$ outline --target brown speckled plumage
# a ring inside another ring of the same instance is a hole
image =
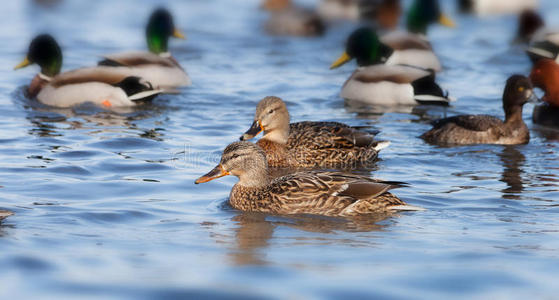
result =
[[[400,185],[396,183],[379,181],[364,176],[337,172],[311,171],[294,173],[271,180],[267,175],[267,164],[264,152],[257,145],[247,142],[237,142],[228,146],[224,151],[220,164],[207,174],[199,178],[196,182],[201,183],[229,174],[239,176],[239,182],[232,188],[229,201],[234,208],[245,211],[252,211],[279,214],[315,214],[333,216],[354,216],[375,213],[385,213],[396,210],[417,210],[387,191]]]
[[[7,217],[11,215],[13,215],[13,213],[9,211],[4,210],[0,210],[0,221]]]
[[[535,97],[532,90],[532,85],[527,77],[519,75],[515,75],[508,78],[503,97],[503,107],[505,111],[505,122],[495,117],[486,115],[461,115],[438,120],[433,123],[433,128],[420,137],[431,144],[447,145],[486,144],[523,144],[528,143],[530,138],[528,129],[522,118],[522,106],[527,102]]]
[[[256,143],[264,149],[268,157],[268,163],[270,167],[301,167],[305,168],[320,167],[353,167],[372,164],[378,156],[379,142],[375,141],[373,135],[342,123],[334,122],[301,122],[289,124],[289,115],[285,104],[279,97],[266,97],[258,104],[253,125],[240,139],[245,140],[255,136],[260,130],[264,129],[264,136]]]

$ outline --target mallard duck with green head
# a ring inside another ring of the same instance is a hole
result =
[[[56,107],[68,107],[78,104],[89,102],[106,107],[133,106],[140,101],[150,100],[163,90],[155,89],[150,83],[139,77],[123,75],[108,67],[97,67],[83,68],[61,73],[62,61],[62,51],[55,39],[50,34],[40,34],[31,41],[26,58],[14,68],[19,69],[34,64],[40,65],[40,73],[35,76],[28,88],[29,97],[35,97],[44,104]]]
[[[187,73],[170,53],[168,49],[168,44],[170,37],[184,39],[185,37],[181,31],[175,27],[172,16],[168,10],[164,8],[158,8],[150,16],[146,29],[146,39],[149,51],[135,51],[104,55],[104,60],[98,63],[99,65],[112,67],[119,73],[129,76],[135,76],[143,78],[153,84],[154,87],[165,88],[181,87],[191,85],[191,80]]]
[[[428,104],[448,105],[451,100],[435,81],[435,73],[429,70],[407,65],[388,65],[384,63],[394,54],[395,50],[382,42],[378,37],[375,31],[368,27],[363,27],[356,30],[349,36],[344,54],[331,65],[331,69],[336,68],[353,59],[357,61],[358,67],[344,84],[340,96],[345,99],[384,106]]]

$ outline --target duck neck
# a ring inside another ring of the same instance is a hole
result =
[[[287,141],[289,133],[289,127],[287,127],[287,129],[283,128],[279,128],[267,131],[264,132],[263,140],[264,139],[283,145],[287,143]]]
[[[149,28],[146,32],[146,38],[148,46],[149,51],[155,54],[159,54],[164,53],[168,51],[168,37],[166,36],[162,33],[156,30],[156,29]]]
[[[266,167],[254,167],[249,169],[243,173],[238,175],[239,179],[238,185],[245,187],[256,188],[264,188],[269,184],[270,180],[267,169]]]
[[[523,109],[521,105],[517,105],[510,107],[506,107],[504,108],[505,112],[505,124],[512,124],[523,123],[522,113]]]

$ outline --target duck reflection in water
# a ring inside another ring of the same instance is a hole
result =
[[[502,150],[498,155],[503,165],[503,172],[500,181],[506,183],[507,187],[501,191],[502,193],[502,198],[515,200],[521,198],[521,193],[523,192],[524,188],[522,176],[524,172],[523,169],[526,159],[524,155],[514,146],[504,146]]]
[[[370,215],[364,217],[338,218],[310,215],[280,216],[273,216],[262,213],[250,212],[241,212],[232,218],[233,222],[237,223],[237,228],[235,229],[234,242],[230,248],[229,256],[231,257],[231,263],[235,265],[265,265],[270,263],[266,258],[266,250],[272,242],[274,232],[277,228],[286,227],[313,233],[319,233],[332,234],[339,231],[348,232],[366,232],[379,231],[383,230],[392,224],[392,222],[380,224],[378,223],[395,215],[380,214]],[[340,243],[341,238],[334,236],[330,239],[321,235],[320,238],[307,237],[302,240],[299,238],[293,240],[292,244],[312,243],[316,242],[332,244]],[[344,238],[342,242],[345,244],[353,243]],[[375,243],[369,242],[368,247],[375,247]],[[354,242],[363,246],[363,241],[359,240]]]

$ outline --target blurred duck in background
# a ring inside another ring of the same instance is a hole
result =
[[[5,210],[0,210],[0,221],[1,221],[7,217],[13,215],[13,212],[12,212]]]
[[[109,107],[132,106],[141,101],[149,101],[163,90],[154,89],[150,83],[138,77],[124,75],[113,71],[112,68],[102,67],[83,68],[61,73],[62,61],[62,51],[54,38],[46,33],[34,38],[30,44],[28,52],[25,58],[15,69],[22,68],[32,64],[38,64],[41,69],[39,74],[35,76],[28,88],[29,97],[35,97],[44,104],[56,107],[68,107],[78,104],[89,102],[102,106]]]
[[[545,103],[534,107],[533,116],[533,122],[536,124],[555,127],[559,128],[559,66],[554,60],[546,59],[542,59],[536,62],[531,72],[530,77],[535,87],[541,88],[545,93],[542,99]]]
[[[168,50],[168,42],[170,37],[185,39],[185,37],[180,30],[175,27],[172,17],[169,11],[163,8],[158,8],[150,16],[146,29],[146,39],[149,51],[150,52],[142,51],[127,52],[105,55],[104,60],[98,63],[101,66],[113,67],[115,72],[128,76],[135,76],[143,78],[151,83],[154,87],[163,88],[170,88],[187,86],[191,85],[191,80],[186,72]]]
[[[290,119],[286,105],[282,99],[272,96],[268,96],[261,100],[257,106],[253,124],[239,139],[244,140],[251,139],[263,131],[263,136],[257,143],[266,153],[269,167],[301,167],[305,168],[320,167],[351,168],[371,165],[377,157],[379,151],[390,144],[385,141],[374,141],[374,135],[338,122],[313,122],[309,121],[293,123],[289,123]]]
[[[559,52],[559,30],[555,29],[555,30],[545,27],[545,23],[538,13],[532,10],[524,10],[519,16],[516,42],[528,43],[528,48],[526,51],[532,62],[536,62],[541,59],[557,59]]]
[[[433,124],[433,128],[420,137],[429,143],[446,146],[476,144],[524,144],[528,143],[530,138],[529,131],[522,118],[522,107],[528,102],[537,102],[538,100],[533,91],[533,86],[529,79],[521,75],[513,75],[507,81],[502,98],[505,115],[505,121],[495,117],[486,115],[462,115],[436,120]]]
[[[473,13],[477,15],[511,14],[518,14],[525,10],[529,9],[533,10],[537,9],[539,4],[539,0],[458,0],[458,4],[460,11],[467,13]]]
[[[293,3],[292,0],[263,0],[262,8],[270,13],[269,18],[265,25],[265,28],[267,32],[273,35],[304,36],[317,36],[321,35],[325,32],[326,26],[320,16],[315,12],[306,8],[300,7]]]
[[[386,64],[397,51],[382,43],[375,32],[371,28],[363,27],[356,30],[349,36],[346,46],[346,50],[339,59],[331,65],[331,69],[336,68],[355,58],[359,67],[344,84],[340,96],[345,99],[386,106],[399,105],[406,105],[429,104],[448,105],[451,99],[435,82],[435,73],[429,70],[407,65],[390,65]]]
[[[330,21],[342,20],[359,21],[359,20],[364,21],[371,22],[376,28],[386,30],[391,30],[397,27],[402,10],[401,7],[400,0],[322,0],[318,7],[318,14],[324,19]]]

